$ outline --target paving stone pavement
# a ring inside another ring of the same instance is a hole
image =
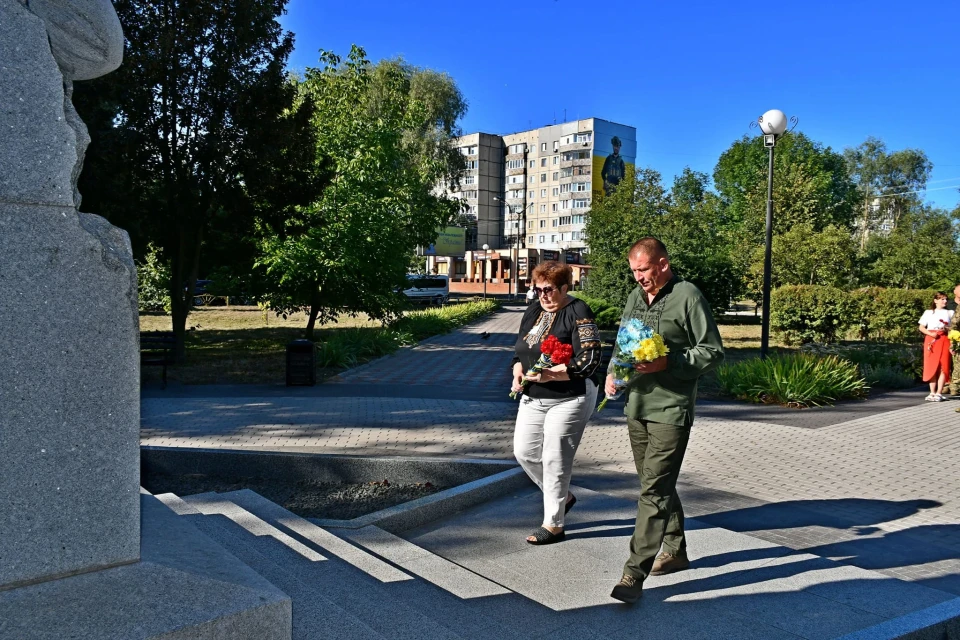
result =
[[[853,406],[793,413],[710,402],[701,404],[681,476],[681,493],[688,515],[782,545],[960,594],[960,416],[953,410],[960,402],[923,403],[923,391],[908,391]],[[279,449],[360,455],[427,455],[510,459],[516,405],[506,400],[509,361],[523,307],[509,307],[487,319],[348,372],[313,391],[251,388],[249,397],[241,389],[195,389],[145,393],[142,406],[142,443],[147,445]],[[578,453],[575,482],[614,495],[635,496],[636,476],[620,406],[614,405],[591,418]],[[438,384],[451,388],[448,394],[437,393]]]

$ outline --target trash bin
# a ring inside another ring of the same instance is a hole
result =
[[[305,339],[299,339],[288,343],[286,351],[286,386],[314,386],[316,382],[316,350],[313,342]]]

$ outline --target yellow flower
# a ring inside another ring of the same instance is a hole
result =
[[[960,331],[959,331],[955,329],[949,331],[948,336],[949,340],[956,342],[960,341]]]
[[[651,362],[658,358],[666,355],[669,351],[664,342],[662,336],[655,334],[650,338],[643,340],[640,345],[633,353],[635,360],[639,362]]]

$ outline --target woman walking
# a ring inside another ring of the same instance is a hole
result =
[[[595,378],[601,359],[599,332],[591,310],[586,303],[568,295],[572,285],[572,269],[558,262],[548,261],[536,266],[532,278],[537,299],[528,306],[522,320],[512,366],[514,392],[523,392],[516,422],[514,445],[515,456],[524,470],[543,492],[544,524],[525,540],[538,546],[564,540],[564,516],[577,500],[569,491],[574,457],[586,424],[596,405],[598,384]],[[524,374],[539,360],[541,343],[549,336],[555,336],[561,343],[572,345],[573,355],[569,363],[554,366],[530,377]]]
[[[923,369],[923,381],[929,383],[930,393],[924,400],[937,402],[945,400],[942,394],[944,385],[950,374],[951,359],[950,348],[950,342],[947,334],[954,312],[946,309],[947,297],[944,292],[937,292],[934,296],[932,307],[924,312],[919,321],[919,331],[924,334]]]

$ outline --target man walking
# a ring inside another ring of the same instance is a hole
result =
[[[662,336],[670,353],[652,362],[634,365],[639,374],[630,384],[625,410],[630,439],[641,488],[635,528],[630,544],[630,553],[620,582],[613,589],[610,597],[631,604],[642,596],[642,585],[645,577],[679,571],[689,567],[683,527],[684,515],[675,489],[693,421],[698,378],[719,364],[724,356],[720,335],[705,298],[696,286],[673,275],[666,247],[657,238],[647,237],[635,243],[627,254],[630,268],[638,285],[629,296],[623,312],[622,323],[636,317]],[[605,390],[611,395],[615,392],[612,374],[608,373]]]

